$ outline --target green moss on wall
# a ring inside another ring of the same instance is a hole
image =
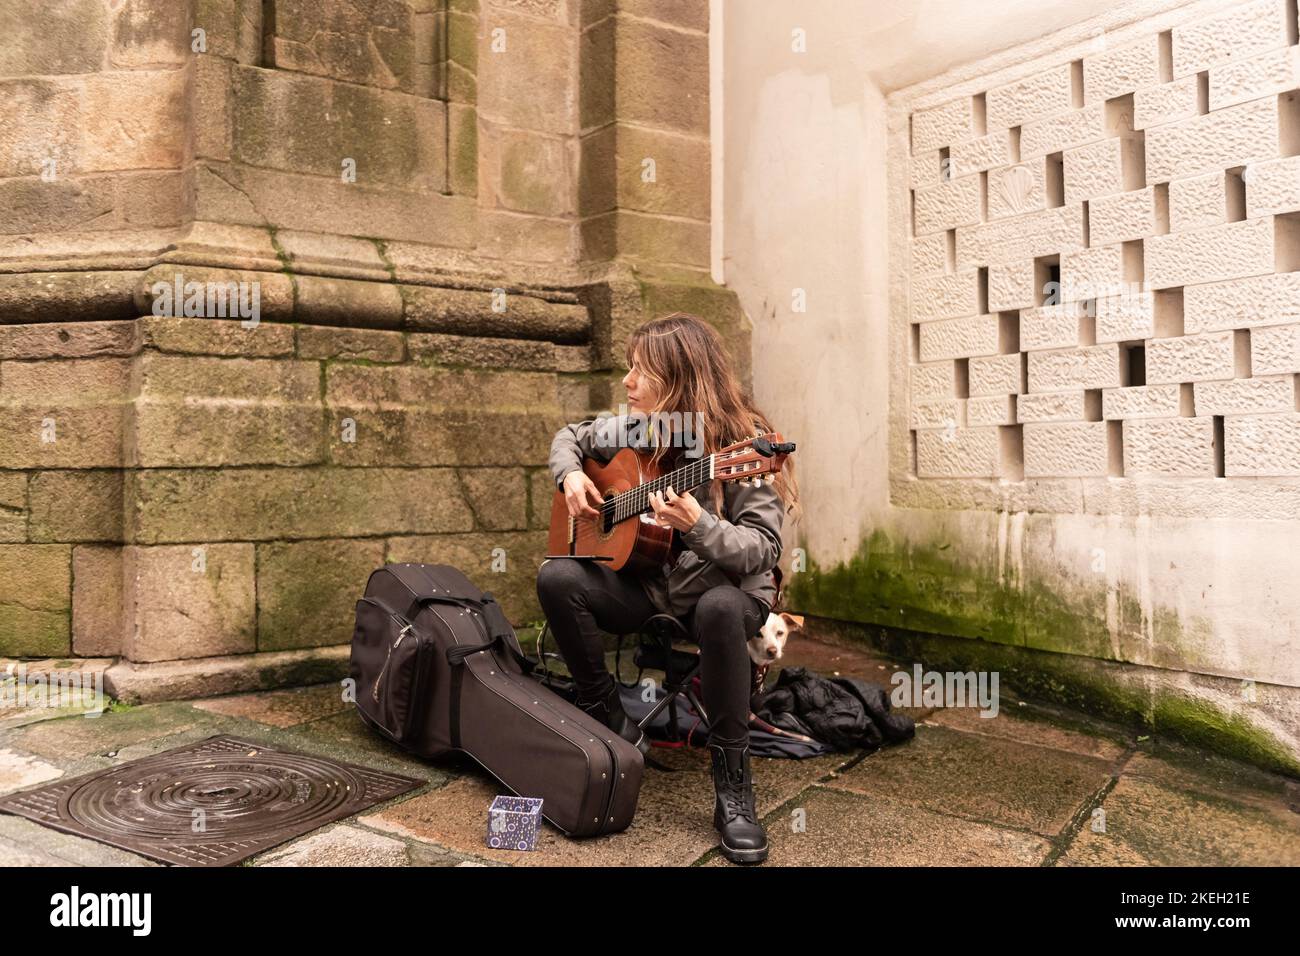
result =
[[[1089,587],[1063,574],[1055,576],[1051,588],[963,560],[955,547],[943,542],[922,545],[896,541],[877,530],[848,562],[825,569],[811,562],[808,571],[789,576],[788,605],[808,614],[837,621],[863,623],[856,636],[897,655],[940,669],[999,671],[1004,686],[1022,697],[1082,711],[1173,738],[1273,770],[1300,776],[1300,756],[1245,716],[1228,713],[1206,698],[1138,682],[1116,648],[1126,641],[1146,641],[1142,630],[1149,627],[1156,664],[1181,671],[1210,637],[1210,622],[1195,618],[1184,620],[1170,609],[1156,609],[1147,623],[1136,595],[1119,590],[1113,598],[1119,633],[1113,638],[1107,623],[1107,584]]]
[[[897,542],[878,530],[865,542],[850,561],[828,569],[811,564],[808,572],[791,576],[789,588],[793,606],[820,616],[1105,658],[1113,657],[1111,636],[1106,625],[1106,588],[1087,590],[1072,585],[1069,595],[1034,582],[1018,582],[1012,574],[1003,578],[960,559],[954,546],[945,542],[923,547]]]

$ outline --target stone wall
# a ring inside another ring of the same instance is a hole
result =
[[[544,460],[557,426],[617,405],[625,332],[645,318],[681,307],[716,322],[748,370],[748,327],[732,295],[709,280],[708,14],[704,0],[663,9],[635,0],[72,0],[59,4],[14,0],[0,14],[0,414],[14,426],[0,431],[0,656],[115,658],[109,686],[128,699],[208,692],[337,675],[347,652],[353,604],[370,570],[385,561],[449,561],[501,596],[517,624],[539,618],[533,587],[552,490]],[[257,294],[257,320],[219,308],[160,310],[160,291],[189,284]]]

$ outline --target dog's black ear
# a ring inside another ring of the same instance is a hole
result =
[[[787,628],[791,631],[802,629],[804,622],[803,616],[795,615],[785,612],[781,612],[780,616],[785,621]]]

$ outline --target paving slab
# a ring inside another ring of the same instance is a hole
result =
[[[633,825],[622,833],[579,840],[568,839],[548,823],[539,836],[538,850],[530,852],[495,850],[485,847],[488,808],[494,796],[505,791],[485,770],[471,770],[450,784],[362,816],[361,822],[376,829],[422,840],[499,862],[520,865],[550,865],[641,866],[686,865],[699,859],[717,844],[717,836],[712,827],[713,788],[708,754],[699,750],[655,748],[651,756],[673,770],[667,773],[647,768]],[[780,759],[753,760],[757,803],[761,813],[778,806],[849,759],[843,754],[800,761]]]
[[[341,685],[334,683],[260,693],[248,693],[194,701],[193,705],[196,709],[231,716],[240,717],[278,727],[290,727],[349,711],[356,705],[343,700]]]
[[[1052,846],[1047,840],[1032,834],[950,816],[882,798],[818,785],[809,788],[789,805],[764,818],[770,848],[767,866],[1038,866]],[[719,853],[711,854],[705,866],[733,866]]]
[[[1103,801],[1104,832],[1095,832],[1089,820],[1057,863],[1068,866],[1300,866],[1300,815],[1285,811],[1290,817],[1222,796],[1169,786],[1150,777],[1125,774]]]
[[[888,798],[943,813],[1028,830],[1054,839],[1070,824],[1076,812],[1112,778],[1114,764],[1098,758],[981,734],[966,733],[935,725],[921,725],[913,741],[877,752],[827,783],[828,787]]]
[[[941,726],[968,733],[974,733],[1093,757],[1110,762],[1121,761],[1134,744],[1136,738],[1120,729],[1101,724],[1091,724],[1081,721],[1069,721],[1033,705],[1021,707],[1010,701],[1011,706],[999,710],[995,717],[981,717],[977,708],[934,708],[922,721],[932,726]]]
[[[409,754],[379,735],[363,722],[353,707],[345,712],[285,728],[263,727],[263,733],[287,746],[295,746],[313,753],[343,759],[441,784],[460,771],[460,759],[429,760]]]
[[[455,866],[468,858],[433,845],[401,840],[348,824],[339,824],[313,833],[289,845],[264,853],[254,861],[255,866],[288,867],[327,866],[332,867],[390,867]]]
[[[98,716],[71,716],[26,725],[6,733],[6,743],[14,748],[59,762],[65,762],[75,758],[121,750],[135,744],[169,740],[186,731],[204,726],[206,716],[183,701],[106,711]]]
[[[155,862],[111,846],[43,827],[30,820],[0,813],[0,865],[32,866],[156,866]],[[23,858],[29,862],[19,862]]]
[[[1144,777],[1174,789],[1193,791],[1208,796],[1222,796],[1290,817],[1300,818],[1288,805],[1294,800],[1295,781],[1275,773],[1173,743],[1160,743],[1135,753],[1125,766],[1123,775]]]
[[[34,786],[57,778],[63,775],[63,770],[29,754],[20,753],[6,748],[0,748],[0,795]]]

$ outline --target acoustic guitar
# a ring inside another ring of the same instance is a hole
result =
[[[598,517],[570,517],[563,491],[556,491],[553,502],[546,558],[566,557],[606,562],[611,569],[653,570],[672,558],[680,546],[672,528],[660,526],[654,520],[649,495],[671,486],[678,495],[713,481],[771,481],[779,473],[788,455],[796,450],[794,442],[784,442],[778,433],[773,432],[732,444],[707,457],[697,458],[668,473],[660,473],[649,453],[624,447],[606,464],[588,457],[582,469],[600,491],[605,501],[597,509]]]

